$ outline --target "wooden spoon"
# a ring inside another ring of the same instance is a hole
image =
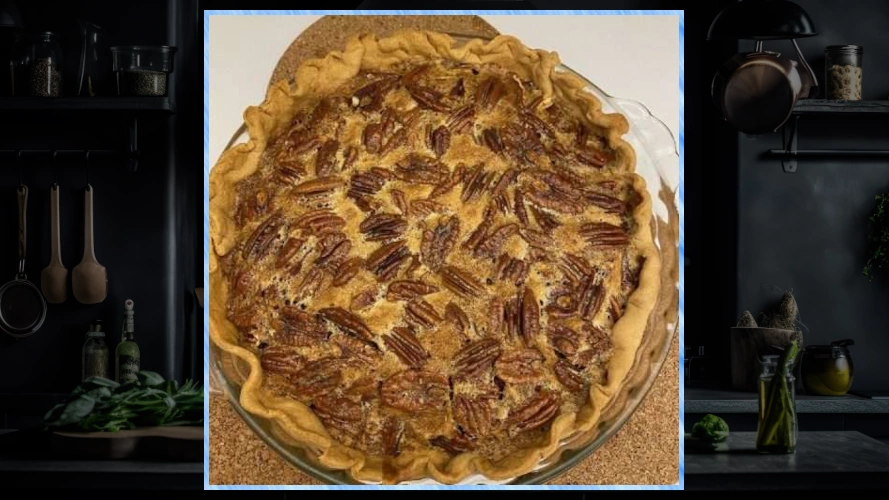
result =
[[[48,303],[56,304],[65,302],[67,298],[67,281],[68,271],[63,264],[61,260],[59,234],[59,194],[58,185],[54,185],[51,189],[51,258],[48,266],[42,271],[41,278],[41,288],[45,298]]]
[[[102,302],[107,294],[107,276],[106,269],[96,259],[93,246],[93,231],[92,200],[93,188],[88,184],[85,193],[85,221],[84,252],[82,260],[72,271],[72,285],[73,293],[78,302],[85,304],[94,304]]]

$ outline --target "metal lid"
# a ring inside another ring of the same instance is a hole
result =
[[[103,338],[105,337],[105,333],[101,331],[96,330],[94,331],[89,331],[87,334],[87,338]]]
[[[856,45],[832,45],[825,48],[825,53],[832,52],[838,53],[855,54],[863,54],[863,47]]]

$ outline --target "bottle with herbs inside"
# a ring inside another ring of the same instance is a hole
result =
[[[91,324],[87,333],[85,342],[82,348],[82,380],[95,376],[105,378],[109,377],[108,368],[109,352],[108,347],[105,341],[105,334],[102,330],[101,320],[96,320]]]
[[[124,384],[137,381],[140,368],[140,351],[138,346],[134,340],[134,302],[128,298],[125,302],[125,316],[123,324],[121,341],[116,348],[116,371],[115,375],[117,382]]]

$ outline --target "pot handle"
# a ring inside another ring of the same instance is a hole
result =
[[[17,279],[26,279],[25,270],[26,240],[26,211],[28,192],[28,187],[22,184],[17,188],[18,208],[19,217],[18,220],[19,237],[18,248],[19,266],[18,268]]]
[[[805,70],[809,77],[811,82],[808,95],[804,97],[810,99],[818,96],[820,91],[819,87],[818,80],[812,69],[806,61],[795,39],[791,39],[791,41],[801,64]]]

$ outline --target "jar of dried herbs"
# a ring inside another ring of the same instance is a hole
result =
[[[101,325],[101,321],[97,320],[91,324],[89,330],[86,335],[86,339],[82,349],[82,380],[93,376],[109,378],[108,366],[109,360],[109,352],[107,344],[105,342],[105,334],[102,330]]]

